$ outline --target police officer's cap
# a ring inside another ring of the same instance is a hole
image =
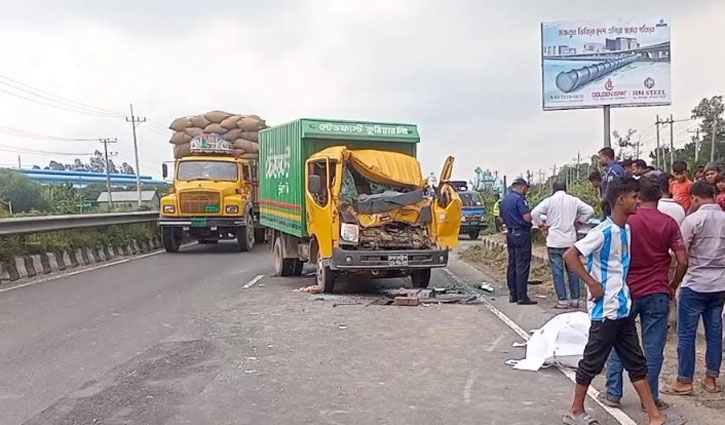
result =
[[[512,186],[524,186],[529,187],[529,183],[524,179],[522,178],[518,178],[513,181]]]

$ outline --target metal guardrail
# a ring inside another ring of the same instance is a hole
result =
[[[49,216],[28,217],[0,219],[0,236],[7,235],[17,235],[46,232],[82,228],[150,222],[155,222],[159,216],[159,211],[146,211],[142,212],[89,214]]]

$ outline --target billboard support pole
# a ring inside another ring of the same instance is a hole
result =
[[[604,116],[604,147],[611,148],[611,140],[610,136],[611,132],[610,130],[611,118],[610,109],[611,109],[610,105],[603,106]]]

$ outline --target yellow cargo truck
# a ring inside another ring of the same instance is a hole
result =
[[[191,155],[180,158],[175,161],[173,170],[168,169],[167,164],[162,165],[164,178],[168,178],[170,170],[173,174],[172,193],[161,199],[161,208],[158,223],[161,228],[163,245],[167,252],[177,252],[184,237],[206,244],[214,243],[224,239],[236,239],[239,250],[244,252],[252,249],[255,243],[264,239],[264,229],[259,226],[257,197],[258,191],[257,175],[258,169],[257,162],[253,160],[241,159],[234,156],[232,146],[214,134],[198,136],[191,141]]]
[[[420,138],[415,125],[310,119],[302,119],[260,131],[260,216],[262,225],[270,229],[275,272],[280,276],[300,275],[304,262],[314,262],[317,267],[317,281],[324,292],[332,292],[338,275],[360,275],[368,277],[393,277],[410,276],[414,287],[426,287],[430,281],[431,269],[447,265],[449,249],[457,245],[461,214],[461,203],[455,190],[448,183],[452,172],[453,158],[447,158],[438,188],[432,189],[423,178],[420,165],[416,158],[416,149]]]

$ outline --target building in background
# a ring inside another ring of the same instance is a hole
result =
[[[127,209],[136,210],[138,206],[137,191],[111,191],[114,209]],[[159,210],[160,197],[156,190],[151,191],[142,191],[142,208],[153,210]],[[96,201],[101,211],[109,211],[109,199],[108,192],[102,192],[98,197]]]

